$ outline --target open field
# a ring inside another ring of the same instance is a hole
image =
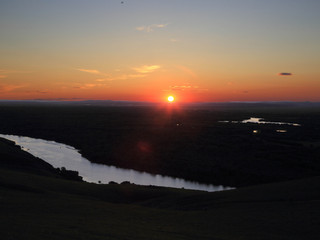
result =
[[[211,193],[154,187],[143,187],[130,184],[111,184],[107,185],[91,184],[79,181],[66,180],[53,169],[43,164],[40,159],[35,159],[6,141],[0,141],[0,225],[1,239],[126,239],[210,239],[225,240],[238,239],[253,240],[260,239],[287,240],[302,239],[317,240],[320,235],[319,225],[320,221],[320,181],[319,177],[242,188],[235,190]],[[28,167],[28,164],[20,165],[23,160],[27,163],[38,162],[37,171]],[[10,161],[3,161],[10,158]]]
[[[154,173],[158,173],[213,184],[238,187],[315,176],[319,175],[320,165],[320,109],[319,104],[306,103],[300,104],[289,103],[275,104],[222,104],[194,106],[162,105],[138,106],[125,106],[117,107],[103,104],[73,103],[38,104],[28,103],[0,103],[0,132],[4,134],[12,134],[57,141],[76,147],[89,161]],[[240,121],[251,117],[262,117],[267,121],[278,122],[299,123],[300,127],[287,125],[226,123],[221,121]],[[287,130],[284,134],[277,130]],[[258,133],[254,134],[255,129]]]

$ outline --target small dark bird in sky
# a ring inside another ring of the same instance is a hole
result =
[[[121,1],[121,4],[124,4],[124,1]]]

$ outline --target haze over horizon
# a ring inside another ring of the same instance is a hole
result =
[[[204,0],[200,1],[182,0],[160,1],[152,0],[102,1],[69,0],[45,1],[1,0],[0,5],[0,99],[5,100],[59,99],[70,100],[115,100],[159,102],[166,101],[168,95],[173,95],[177,102],[221,102],[244,101],[320,101],[320,72],[319,68],[320,50],[320,2],[313,0],[272,0],[268,1],[238,0]]]

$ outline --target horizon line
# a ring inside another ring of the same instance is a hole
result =
[[[89,102],[109,102],[130,103],[142,103],[155,104],[164,103],[165,101],[158,102],[148,101],[144,101],[124,100],[120,100],[102,99],[104,100],[98,99],[69,99],[59,98],[57,99],[0,99],[0,102],[43,102],[41,103],[48,102],[74,103]],[[176,104],[220,104],[225,103],[223,104],[231,103],[229,104],[236,103],[320,103],[320,101],[313,101],[307,100],[303,101],[285,100],[278,101],[276,100],[270,100],[272,101],[266,100],[268,101],[206,101],[184,102],[176,102]]]

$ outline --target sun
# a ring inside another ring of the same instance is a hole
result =
[[[168,96],[167,100],[169,101],[167,102],[173,102],[174,101],[174,97],[172,96]]]

